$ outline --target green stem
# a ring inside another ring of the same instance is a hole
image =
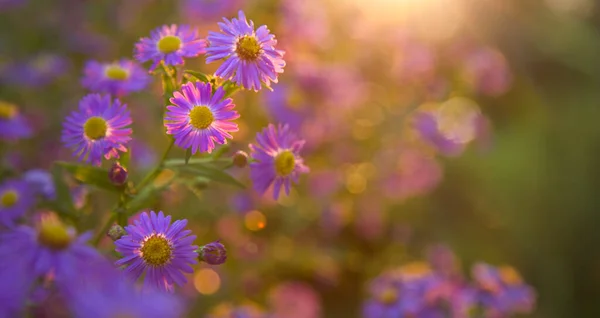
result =
[[[137,193],[158,175],[160,171],[163,167],[164,166],[164,162],[166,159],[168,155],[174,144],[174,138],[170,138],[170,141],[168,146],[157,166],[155,166],[153,170],[148,173],[145,177],[136,187],[136,193]]]
[[[96,233],[96,235],[93,240],[93,245],[97,247],[102,238],[106,235],[112,224],[116,221],[117,217],[117,213],[113,213],[107,222],[100,231]]]

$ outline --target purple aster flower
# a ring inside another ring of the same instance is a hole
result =
[[[10,227],[14,225],[14,221],[25,214],[35,203],[34,195],[29,184],[25,181],[21,180],[8,180],[0,185],[0,223],[5,226]]]
[[[199,248],[198,252],[200,260],[201,260],[211,265],[219,265],[225,263],[227,258],[227,254],[225,246],[218,240],[213,242],[212,242],[203,246]]]
[[[123,96],[128,93],[142,90],[149,84],[150,78],[145,70],[135,62],[127,59],[123,59],[110,63],[102,63],[95,61],[88,61],[85,66],[84,75],[82,79],[82,85],[92,91],[102,93],[108,93],[115,96]]]
[[[253,21],[248,22],[243,12],[239,10],[238,17],[218,23],[221,33],[215,32],[210,32],[207,38],[209,45],[207,49],[207,64],[222,59],[226,60],[217,70],[214,74],[225,79],[230,79],[237,84],[245,88],[257,91],[261,89],[261,82],[268,88],[271,82],[277,83],[278,73],[282,73],[285,63],[283,59],[284,51],[274,49],[277,42],[274,35],[270,34],[269,29],[264,25],[255,30]]]
[[[17,258],[24,263],[26,267],[34,277],[42,277],[48,274],[52,273],[59,288],[68,288],[69,284],[78,276],[79,269],[83,266],[104,259],[97,251],[86,243],[92,236],[91,232],[76,236],[74,229],[67,227],[59,221],[57,217],[51,214],[42,216],[36,228],[21,226],[9,231],[0,234],[0,256],[3,260]]]
[[[170,101],[173,105],[167,106],[166,119],[167,134],[174,135],[176,145],[185,149],[192,148],[192,154],[198,152],[212,152],[216,143],[224,145],[227,141],[233,137],[228,133],[238,131],[238,125],[230,121],[239,118],[237,111],[233,110],[235,106],[230,98],[224,99],[225,91],[220,86],[213,95],[211,83],[193,82],[182,85],[181,91],[176,91]]]
[[[235,8],[240,6],[241,0],[181,0],[181,13],[190,20],[204,20],[216,18],[227,14],[234,11]]]
[[[187,58],[195,57],[206,52],[206,41],[200,38],[197,31],[190,28],[189,26],[172,24],[171,26],[164,25],[152,31],[149,38],[145,37],[141,39],[135,46],[134,58],[141,62],[152,61],[153,63],[150,70],[154,70],[162,60],[166,65],[179,65],[184,64],[184,57]]]
[[[79,111],[72,112],[70,116],[66,118],[63,131],[62,138],[63,143],[68,147],[73,149],[75,154],[80,161],[90,162],[95,165],[101,165],[102,155],[107,159],[120,157],[118,151],[127,152],[126,144],[131,138],[130,136],[132,132],[131,128],[126,128],[132,121],[125,104],[123,104],[116,98],[113,103],[109,95],[102,96],[98,94],[91,94],[84,97],[79,104]]]
[[[152,288],[169,291],[173,290],[173,283],[183,285],[187,281],[182,272],[193,273],[192,264],[196,264],[198,255],[195,251],[198,247],[192,244],[196,236],[190,234],[191,230],[184,230],[188,220],[177,220],[171,226],[171,216],[165,217],[162,212],[156,213],[151,211],[149,216],[146,212],[142,213],[139,220],[134,221],[134,225],[124,227],[128,234],[115,241],[116,251],[122,254],[123,258],[115,263],[120,266],[127,264],[126,273],[137,279],[145,272],[145,286]]]
[[[0,266],[0,280],[3,284],[0,284],[0,317],[22,317],[24,313],[25,305],[27,297],[30,292],[30,287],[33,282],[34,278],[29,272],[22,260],[13,256],[15,255],[10,255],[10,261],[5,261]]]
[[[250,164],[250,173],[255,190],[263,195],[272,184],[273,186],[273,196],[276,201],[283,185],[285,192],[289,196],[290,186],[292,181],[297,182],[300,174],[309,172],[309,168],[305,166],[302,158],[299,154],[304,144],[304,140],[299,140],[294,134],[289,131],[289,125],[280,125],[276,128],[272,123],[260,133],[257,133],[256,139],[257,145],[251,144],[249,146],[252,152],[251,156],[255,161]]]
[[[25,119],[19,112],[18,108],[14,105],[6,102],[0,101],[0,139],[8,141],[16,140],[30,137],[32,133],[30,126]]]
[[[138,291],[130,280],[125,279],[123,272],[116,270],[110,263],[102,261],[83,269],[78,280],[72,283],[72,288],[66,293],[69,306],[74,317],[91,318],[102,318],[107,317],[158,318],[181,317],[183,313],[181,302],[173,295],[157,291]]]
[[[518,272],[512,266],[504,266],[496,267],[483,263],[474,264],[472,271],[477,289],[477,300],[490,315],[501,316],[518,313],[528,313],[532,311],[535,305],[536,295],[532,287],[526,285]]]
[[[52,200],[56,197],[54,182],[52,176],[48,171],[41,169],[34,169],[28,171],[23,175],[23,179],[29,183],[35,190],[36,194],[41,194],[45,199]]]

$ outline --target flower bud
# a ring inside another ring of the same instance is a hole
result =
[[[127,234],[124,228],[121,226],[117,224],[113,224],[107,233],[107,237],[108,236],[114,241],[118,240],[118,239]]]
[[[237,151],[233,156],[233,164],[238,167],[243,168],[247,165],[248,161],[248,155],[246,152],[239,150],[241,151]]]
[[[117,186],[119,186],[123,185],[127,181],[128,173],[126,169],[117,162],[115,162],[109,171],[109,178],[112,183]]]
[[[226,261],[227,257],[225,246],[218,241],[207,244],[199,248],[197,251],[199,255],[199,259],[211,265],[218,265],[222,264]]]

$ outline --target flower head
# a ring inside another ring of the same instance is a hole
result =
[[[169,294],[158,291],[138,291],[130,280],[125,279],[122,272],[118,271],[109,262],[101,261],[82,270],[80,277],[66,294],[69,306],[74,316],[90,318],[119,317],[144,318],[160,318],[181,317],[183,306],[174,295]]]
[[[280,125],[276,128],[272,123],[260,133],[257,133],[256,139],[257,143],[249,146],[252,152],[251,156],[255,161],[250,164],[250,172],[255,190],[261,193],[265,193],[270,186],[273,185],[273,195],[274,199],[278,199],[282,185],[289,196],[290,186],[292,181],[297,182],[300,174],[309,172],[309,168],[304,165],[302,157],[299,154],[304,144],[304,140],[297,139],[295,135],[290,132],[288,125]]]
[[[8,180],[0,185],[0,223],[3,225],[8,227],[13,226],[15,220],[25,214],[35,203],[34,191],[32,191],[29,183],[23,180]]]
[[[269,88],[271,82],[278,83],[278,73],[283,73],[285,62],[283,58],[284,52],[275,48],[277,41],[264,24],[255,30],[253,21],[248,22],[243,12],[239,10],[238,19],[234,18],[230,20],[225,19],[218,24],[222,33],[210,32],[207,38],[209,45],[207,49],[207,63],[213,62],[222,59],[226,61],[218,68],[215,74],[225,79],[230,79],[237,84],[245,88],[257,91],[261,89],[262,84]]]
[[[127,127],[132,121],[126,106],[116,99],[112,101],[109,95],[102,96],[98,94],[91,94],[84,97],[79,104],[79,110],[71,113],[71,115],[66,118],[62,135],[62,141],[67,147],[72,148],[78,159],[86,162],[90,162],[95,165],[101,165],[102,155],[107,159],[119,157],[119,151],[123,152],[127,151],[126,145],[131,139],[132,129]]]
[[[227,142],[226,138],[232,138],[230,132],[238,131],[238,126],[231,121],[238,118],[239,114],[233,109],[235,106],[230,98],[224,99],[225,92],[220,86],[213,95],[211,84],[199,82],[191,83],[192,82],[183,85],[180,91],[175,92],[170,101],[173,105],[167,107],[166,118],[167,133],[174,136],[176,145],[185,149],[192,148],[192,154],[198,152],[212,152],[216,143],[223,144]]]
[[[55,185],[51,174],[47,171],[42,169],[35,169],[27,171],[22,178],[29,183],[34,189],[37,194],[41,194],[45,199],[53,200],[56,196]]]
[[[179,65],[184,64],[184,57],[187,58],[195,57],[201,54],[205,53],[206,41],[200,38],[197,31],[192,29],[189,26],[172,24],[171,26],[164,25],[152,31],[150,37],[141,38],[135,46],[134,58],[141,62],[152,61],[151,70],[155,69],[162,60],[166,65]]]
[[[19,112],[18,108],[13,104],[2,101],[0,101],[0,140],[14,140],[31,137],[32,132],[30,126],[25,119]]]
[[[198,246],[191,245],[196,237],[190,234],[191,230],[184,230],[188,220],[177,220],[171,226],[171,216],[165,217],[162,212],[156,213],[151,210],[150,214],[145,212],[141,214],[140,219],[135,221],[133,225],[125,227],[127,234],[115,242],[117,252],[122,253],[123,257],[115,263],[120,266],[127,265],[125,272],[137,279],[145,272],[145,285],[152,288],[163,290],[172,291],[173,283],[183,285],[187,281],[182,272],[190,273],[194,271],[190,265],[196,264],[198,255],[195,251]]]
[[[227,257],[226,249],[224,245],[217,240],[217,241],[212,242],[201,247],[198,251],[200,260],[212,265],[218,265],[222,264],[226,261]]]
[[[84,75],[82,79],[82,85],[93,92],[106,93],[116,96],[122,96],[128,93],[142,90],[149,84],[150,78],[145,70],[139,65],[133,61],[124,59],[110,63],[102,63],[95,61],[88,61],[85,66]]]
[[[77,236],[73,228],[65,226],[54,214],[48,214],[41,217],[36,227],[20,226],[8,232],[2,233],[0,237],[0,258],[5,259],[18,259],[31,272],[33,277],[42,277],[52,273],[55,281],[60,288],[69,288],[69,284],[76,280],[79,269],[87,264],[103,259],[99,252],[85,243],[92,237],[90,232]]]

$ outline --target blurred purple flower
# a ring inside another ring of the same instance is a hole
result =
[[[425,194],[431,191],[438,185],[442,178],[442,169],[435,158],[415,148],[406,147],[401,149],[396,162],[397,168],[384,176],[382,182],[382,190],[384,195],[392,199],[403,200],[413,197]]]
[[[289,0],[285,0],[281,2],[281,28],[289,42],[296,41],[301,43],[305,41],[314,47],[326,48],[333,44],[333,41],[329,41],[331,36],[328,12],[324,7],[324,2],[317,0],[307,0],[303,1]]]
[[[141,170],[148,169],[155,165],[158,159],[155,151],[149,147],[149,145],[139,139],[132,140],[131,145],[131,152],[132,160],[135,164],[136,168]]]
[[[310,111],[308,106],[302,96],[300,92],[285,84],[280,84],[275,91],[268,91],[264,93],[264,103],[272,119],[276,122],[289,125],[292,131],[299,132],[302,126],[304,119],[309,115]]]
[[[141,38],[135,46],[134,58],[140,62],[153,61],[150,70],[154,70],[162,61],[166,65],[172,66],[184,64],[184,58],[190,58],[205,53],[206,41],[200,38],[198,32],[185,25],[179,25],[173,24],[169,26],[165,25],[152,31],[150,37]]]
[[[113,102],[109,95],[90,94],[81,99],[79,106],[79,110],[73,112],[66,118],[62,135],[62,141],[68,147],[73,149],[75,155],[81,161],[90,162],[94,165],[100,165],[103,155],[106,159],[115,158],[119,158],[119,151],[127,152],[126,144],[131,140],[130,136],[132,132],[131,128],[126,127],[132,123],[129,111],[127,110],[126,105],[121,103],[117,98]]]
[[[0,258],[5,259],[18,259],[24,263],[27,269],[33,277],[42,277],[51,273],[60,289],[68,289],[70,283],[76,280],[82,266],[102,260],[102,256],[93,248],[85,244],[92,236],[91,232],[85,233],[77,237],[75,231],[61,223],[55,215],[48,214],[42,216],[35,229],[27,226],[20,226],[8,232],[0,233]]]
[[[509,90],[512,83],[512,75],[508,63],[502,53],[492,48],[485,47],[481,47],[470,50],[463,58],[463,75],[465,79],[477,93],[492,96],[498,96],[504,94]]]
[[[235,8],[239,8],[244,0],[180,0],[180,8],[182,15],[191,21],[197,22],[197,20],[209,20],[224,16],[229,14],[235,12]]]
[[[259,306],[252,303],[247,303],[236,306],[230,303],[221,303],[216,306],[212,308],[206,318],[266,318],[270,316],[265,313]]]
[[[82,85],[93,92],[103,93],[107,93],[117,97],[121,97],[129,93],[139,91],[143,89],[149,84],[151,79],[143,68],[135,62],[126,59],[122,59],[111,63],[102,63],[95,61],[88,61],[85,65],[84,76],[82,79]]]
[[[198,151],[211,153],[215,146],[215,142],[219,144],[227,144],[227,138],[232,139],[230,132],[238,131],[238,125],[233,120],[239,118],[238,112],[234,110],[234,105],[231,98],[224,99],[225,92],[222,87],[217,88],[213,96],[211,83],[193,82],[182,85],[181,91],[176,91],[170,101],[173,105],[168,105],[165,118],[167,133],[174,136],[176,145],[185,149],[191,148],[191,153],[194,154]]]
[[[222,59],[226,61],[216,70],[215,75],[233,82],[247,89],[257,91],[261,89],[262,84],[270,88],[270,82],[278,83],[278,73],[282,73],[285,63],[283,59],[284,51],[274,49],[278,42],[265,25],[261,26],[255,30],[253,21],[248,22],[243,12],[239,10],[238,17],[218,23],[221,33],[215,32],[209,32],[207,54],[207,64]]]
[[[269,294],[269,301],[272,312],[272,318],[317,318],[321,317],[321,302],[318,293],[307,283],[290,281],[279,284],[272,289]]]
[[[14,255],[3,255],[3,259],[11,261],[5,261],[0,266],[0,280],[3,284],[0,284],[0,317],[23,317],[26,302],[34,277],[28,270],[22,260]],[[4,242],[0,243],[0,250]],[[4,234],[0,234],[1,238]]]
[[[196,264],[198,255],[195,251],[198,247],[192,244],[196,237],[195,235],[189,235],[192,231],[184,229],[187,224],[187,220],[178,220],[171,224],[171,216],[165,217],[162,211],[157,214],[153,210],[149,213],[142,213],[139,220],[134,221],[134,224],[124,227],[128,234],[115,241],[116,251],[122,254],[123,258],[117,261],[116,265],[120,266],[127,265],[125,272],[136,280],[145,272],[145,289],[155,289],[167,291],[173,291],[173,283],[183,286],[188,281],[181,272],[192,273],[194,269],[189,265]]]
[[[73,282],[71,287],[67,292],[67,300],[74,316],[84,318],[127,317],[136,318],[171,318],[181,317],[183,313],[183,304],[173,295],[157,291],[140,291],[116,269],[104,260],[103,260],[82,269],[78,279]]]
[[[297,139],[295,135],[289,131],[289,125],[277,125],[270,124],[263,131],[257,134],[256,139],[257,143],[249,146],[251,150],[251,155],[255,162],[250,162],[250,173],[253,183],[254,189],[259,193],[264,194],[272,184],[273,188],[273,198],[277,201],[282,187],[284,187],[285,193],[289,196],[291,182],[298,182],[300,174],[309,172],[309,168],[305,166],[302,157],[300,157],[300,152],[304,144],[304,140]]]
[[[56,79],[67,72],[71,66],[67,59],[59,55],[51,53],[41,53],[25,61],[21,61],[7,66],[0,75],[1,81],[7,85],[13,85],[37,88],[48,85]]]
[[[0,102],[0,140],[11,141],[29,137],[32,135],[32,131],[30,125],[26,120],[24,116],[19,113],[19,110],[16,105],[1,101]]]
[[[46,199],[51,200],[55,199],[56,195],[54,183],[52,176],[48,171],[41,169],[35,169],[27,171],[23,176],[23,179],[30,184],[31,187],[35,190],[36,194],[40,194]]]
[[[6,227],[12,227],[17,219],[21,217],[36,204],[35,196],[29,183],[23,180],[9,179],[0,184],[0,223]]]
[[[483,263],[476,263],[471,270],[477,291],[476,297],[479,304],[488,312],[490,316],[504,316],[519,313],[529,313],[534,309],[536,300],[536,294],[533,288],[525,284],[519,273],[512,266],[504,266],[496,267]]]

